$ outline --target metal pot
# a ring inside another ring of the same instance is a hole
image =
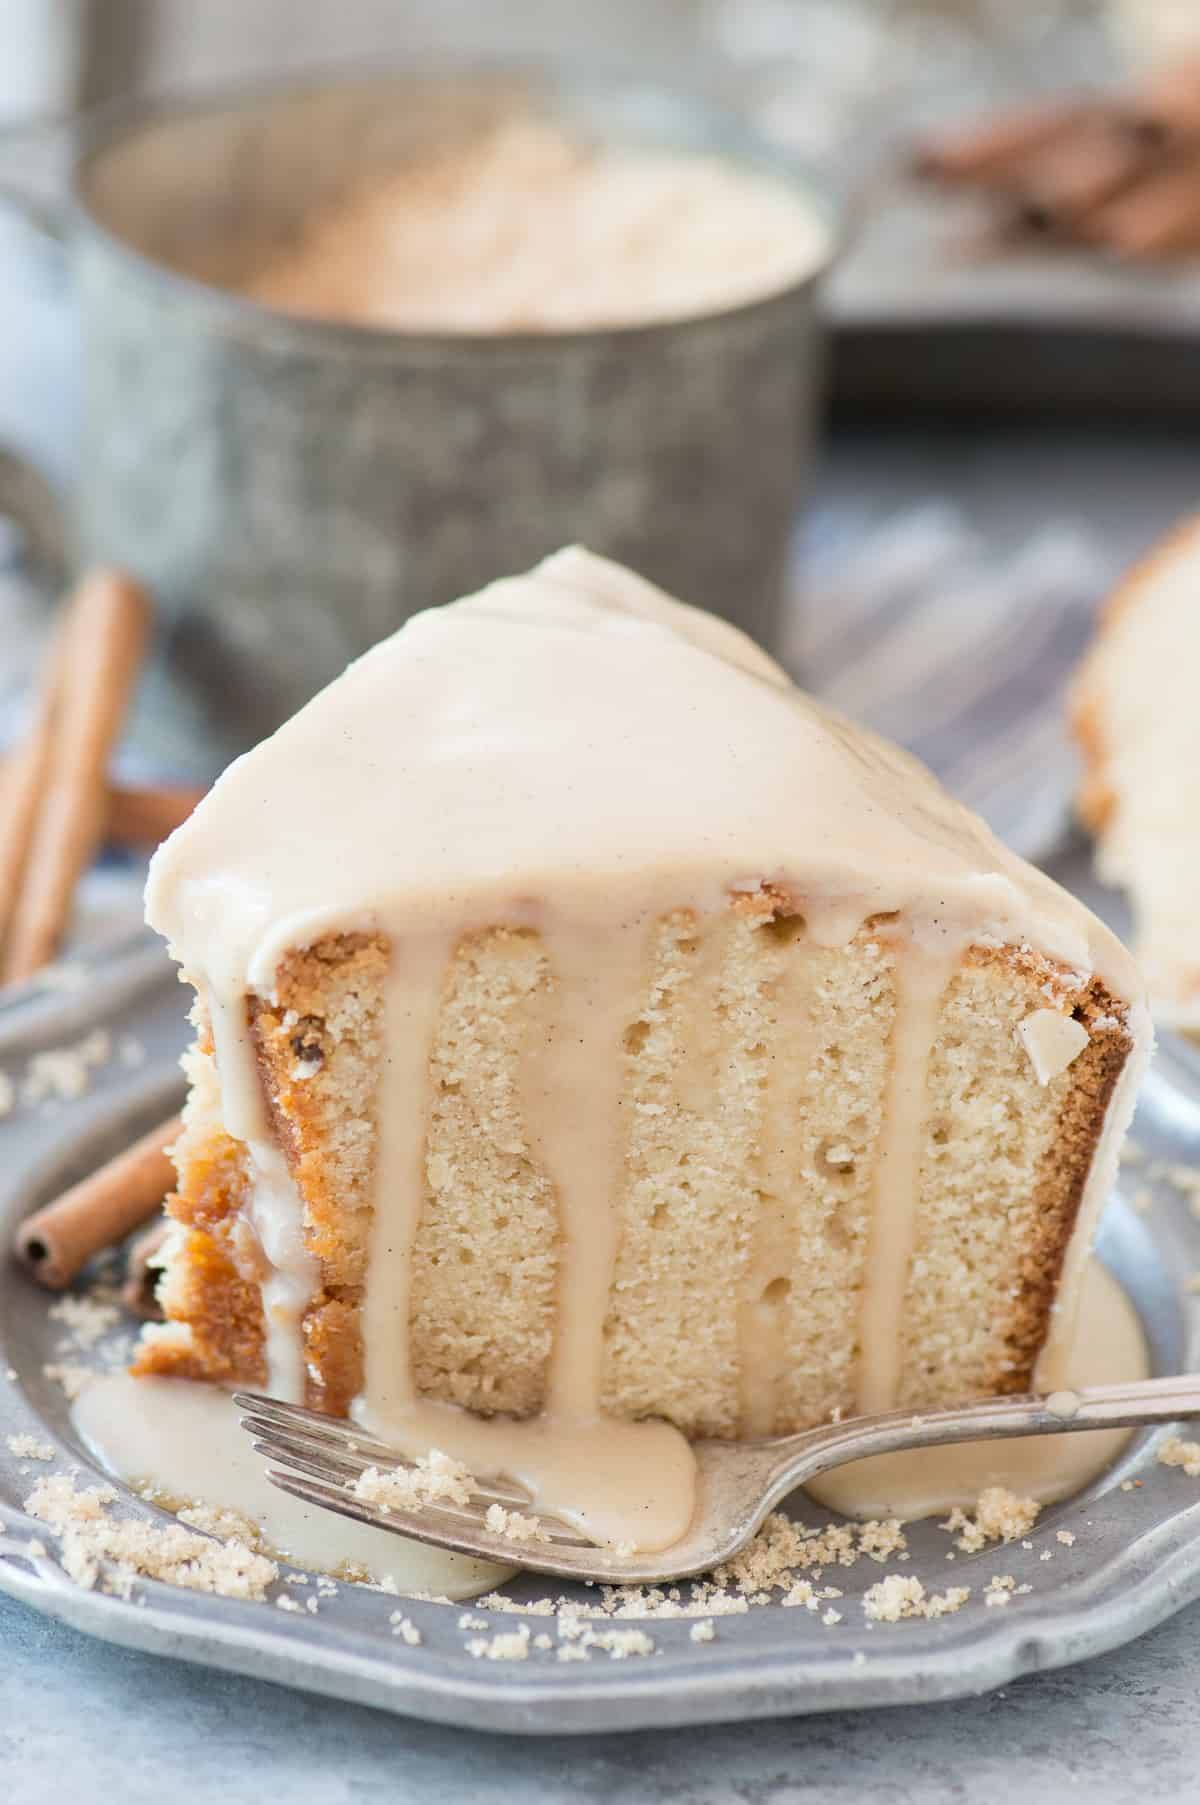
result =
[[[211,769],[276,725],[355,656],[418,609],[449,600],[574,540],[609,554],[772,643],[785,554],[811,452],[820,390],[819,270],[769,299],[682,321],[618,329],[478,337],[391,331],[284,316],[244,297],[235,286],[311,210],[389,166],[423,140],[527,106],[603,140],[716,150],[800,185],[796,168],[697,100],[626,81],[494,70],[480,73],[340,75],[278,89],[117,113],[94,127],[76,161],[66,234],[82,315],[83,383],[80,473],[73,504],[75,557],[117,563],[137,573],[158,599],[174,704],[157,712],[176,768]]]

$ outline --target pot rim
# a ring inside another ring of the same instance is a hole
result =
[[[322,66],[287,77],[223,83],[181,94],[164,93],[109,103],[84,117],[70,169],[68,207],[73,229],[137,272],[162,293],[184,301],[227,333],[383,356],[420,351],[478,359],[521,356],[580,346],[622,346],[711,330],[715,325],[746,321],[815,290],[843,253],[851,230],[850,209],[837,195],[832,180],[804,159],[771,142],[703,86],[613,69],[588,69],[564,59],[445,56],[370,66],[360,61]],[[157,125],[343,87],[423,86],[457,79],[472,85],[523,79],[550,95],[634,93],[684,111],[697,122],[714,152],[783,180],[814,209],[827,235],[824,251],[794,280],[751,299],[674,318],[590,327],[476,333],[395,328],[292,314],[176,268],[138,246],[105,221],[86,190],[90,170],[109,152]]]

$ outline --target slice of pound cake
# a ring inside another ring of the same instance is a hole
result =
[[[1097,870],[1105,880],[1128,891],[1135,911],[1138,950],[1156,1014],[1164,1023],[1200,1035],[1200,673],[1200,516],[1189,519],[1135,566],[1112,596],[1073,688],[1071,717],[1086,767],[1078,802],[1080,815],[1097,838]]]
[[[821,709],[735,629],[672,600],[619,566],[572,549],[458,604],[417,616],[228,772],[153,861],[147,909],[197,990],[197,1035],[162,1299],[168,1322],[146,1330],[137,1370],[245,1382],[443,1449],[481,1412],[570,1466],[583,1426],[661,1418],[689,1436],[762,1436],[864,1409],[934,1405],[1029,1386],[1070,1339],[1074,1292],[1150,1040],[1137,976],[1122,946],[1081,905],[1007,851],[908,757]]]

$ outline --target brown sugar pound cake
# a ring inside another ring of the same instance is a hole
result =
[[[947,1403],[1046,1380],[1070,1338],[1074,1292],[1149,1046],[1148,1019],[1129,955],[1081,905],[1007,851],[911,759],[821,709],[735,629],[672,600],[620,567],[576,549],[405,625],[230,771],[153,861],[147,909],[197,990],[197,1035],[162,1299],[168,1321],[145,1331],[137,1370],[241,1382],[357,1418],[403,1445],[434,1445],[556,1481],[674,1459],[665,1437],[769,1435],[859,1410]]]
[[[1111,597],[1073,688],[1071,716],[1086,768],[1077,803],[1084,822],[1097,838],[1097,871],[1107,881],[1128,891],[1135,911],[1137,946],[1155,1013],[1166,1024],[1200,1035],[1200,707],[1200,518],[1186,521],[1135,566]]]

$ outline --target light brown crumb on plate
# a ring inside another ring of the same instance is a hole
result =
[[[6,1444],[11,1454],[20,1459],[29,1459],[48,1462],[55,1458],[55,1450],[52,1444],[40,1441],[30,1433],[7,1435]]]
[[[517,1630],[500,1632],[493,1637],[471,1639],[466,1645],[466,1650],[473,1658],[494,1661],[523,1661],[528,1658],[530,1642],[530,1632],[527,1625],[522,1624]]]
[[[934,1619],[959,1610],[969,1597],[971,1589],[964,1587],[950,1588],[942,1594],[928,1594],[922,1582],[914,1576],[890,1574],[867,1590],[862,1601],[864,1611],[870,1621],[893,1623],[912,1617]]]
[[[1200,1477],[1200,1443],[1183,1439],[1177,1435],[1171,1435],[1157,1449],[1156,1458],[1159,1464],[1170,1467],[1181,1468],[1187,1476],[1195,1478]]]
[[[120,1320],[120,1310],[116,1304],[98,1300],[94,1296],[66,1294],[55,1301],[47,1311],[51,1320],[65,1326],[69,1338],[63,1349],[72,1346],[86,1353]]]
[[[956,1545],[962,1552],[975,1553],[993,1541],[1011,1542],[1025,1537],[1036,1521],[1041,1507],[1033,1498],[1021,1497],[1004,1487],[996,1486],[983,1489],[977,1501],[973,1518],[957,1506],[941,1527],[951,1533],[958,1532]]]
[[[136,1578],[156,1579],[182,1588],[236,1598],[261,1600],[279,1572],[274,1562],[238,1542],[219,1542],[176,1523],[167,1526],[112,1517],[110,1508],[118,1496],[112,1485],[79,1487],[71,1474],[55,1474],[40,1478],[24,1504],[26,1513],[47,1525],[59,1539],[59,1557],[65,1573],[84,1589],[97,1587],[128,1599]]]

